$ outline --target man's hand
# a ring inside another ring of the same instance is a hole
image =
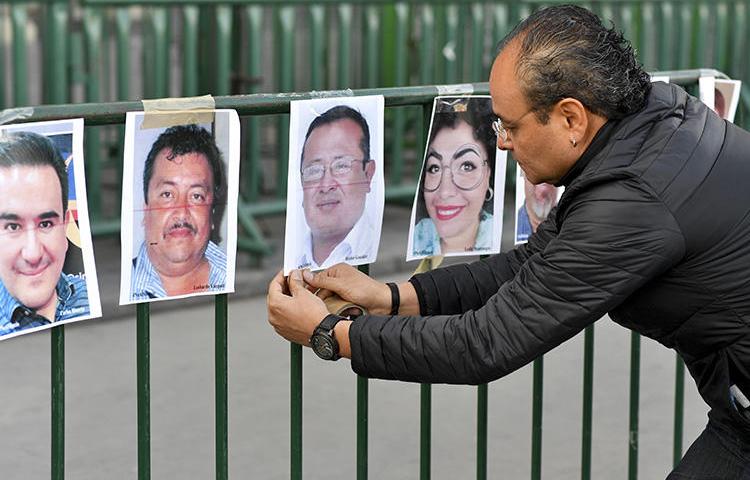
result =
[[[344,263],[340,263],[316,274],[306,270],[303,273],[305,281],[313,290],[320,289],[317,294],[319,298],[326,298],[334,293],[345,300],[364,307],[369,313],[383,315],[389,314],[391,307],[391,295],[390,290],[386,284],[374,280],[350,265]]]
[[[269,322],[278,334],[288,340],[302,345],[309,346],[309,341],[315,328],[329,312],[321,299],[306,289],[302,277],[302,272],[294,269],[290,274],[288,280],[284,278],[282,270],[277,274],[269,285],[267,300]]]

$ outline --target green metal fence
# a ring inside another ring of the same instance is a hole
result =
[[[496,42],[533,9],[559,1],[515,0],[412,0],[397,2],[382,0],[284,0],[83,0],[79,3],[66,0],[27,1],[17,0],[0,4],[0,37],[9,39],[0,45],[0,58],[11,68],[0,76],[0,108],[71,102],[111,102],[170,96],[219,95],[386,87],[486,81]],[[647,70],[666,70],[711,67],[726,72],[730,77],[750,81],[750,59],[743,53],[750,36],[750,0],[566,0],[586,6],[615,23],[632,40]],[[260,216],[283,213],[288,151],[288,120],[282,112],[268,122],[249,117],[243,123],[241,226],[240,248],[260,256],[272,251],[255,222]],[[86,133],[87,177],[94,235],[117,233],[119,226],[122,128],[89,126]],[[386,119],[389,184],[404,186],[391,191],[390,201],[408,201],[417,164],[418,137],[423,118],[419,108],[391,108]],[[746,115],[744,105],[737,120],[744,125]]]
[[[149,480],[151,471],[150,442],[150,411],[149,304],[141,304],[137,306],[136,352],[137,376],[138,480]],[[227,338],[227,295],[215,295],[215,372],[216,478],[224,480],[228,477]],[[52,329],[51,344],[51,431],[52,479],[59,480],[65,479],[65,405],[64,326]],[[123,125],[126,111],[139,110],[142,105],[138,102],[51,105],[38,107],[22,121],[35,121],[84,117],[86,126]],[[421,118],[429,118],[433,97],[446,92],[488,94],[487,83],[462,85],[407,87],[353,90],[352,95],[384,94],[387,111],[407,107],[419,109]],[[288,113],[290,101],[336,95],[341,92],[309,92],[296,94],[221,96],[215,98],[217,108],[234,108],[243,117],[251,118]],[[302,347],[292,344],[290,348],[291,362],[290,380],[291,384],[290,413],[291,422],[290,469],[292,479],[302,479]],[[582,415],[581,478],[591,479],[594,326],[585,330]],[[640,369],[640,337],[633,332],[631,339],[630,394],[630,429],[628,439],[628,479],[636,479],[638,475],[638,432]],[[542,440],[543,358],[534,361],[533,380],[531,479],[541,479]],[[368,475],[368,379],[357,378],[356,449],[357,479],[366,479]],[[477,388],[476,479],[487,479],[488,385],[481,385]],[[429,479],[431,475],[431,385],[422,385],[420,393],[420,479]],[[678,357],[676,362],[673,458],[675,463],[682,457],[683,394],[684,366]],[[725,75],[716,71],[664,71],[656,74],[669,76],[675,84],[694,85],[701,74]],[[425,144],[426,127],[423,122],[414,141],[418,151]],[[403,185],[387,185],[386,196],[405,190]],[[410,190],[409,195],[413,196],[414,185],[406,185]],[[508,182],[508,188],[513,188],[512,182]]]

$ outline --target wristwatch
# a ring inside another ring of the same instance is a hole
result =
[[[334,314],[328,314],[315,329],[310,339],[310,345],[317,356],[325,360],[337,360],[340,358],[339,353],[339,345],[334,334],[334,327],[340,321],[345,318]]]

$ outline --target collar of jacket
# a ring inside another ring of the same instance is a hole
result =
[[[608,143],[611,136],[619,122],[615,120],[608,120],[596,133],[592,141],[582,155],[565,175],[554,185],[557,187],[563,186],[567,187],[575,178],[579,176],[586,166],[604,147]]]

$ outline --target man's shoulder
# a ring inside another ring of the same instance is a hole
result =
[[[212,241],[209,241],[204,255],[211,265],[212,265],[216,268],[226,269],[227,262],[227,258],[226,254],[222,248]]]

